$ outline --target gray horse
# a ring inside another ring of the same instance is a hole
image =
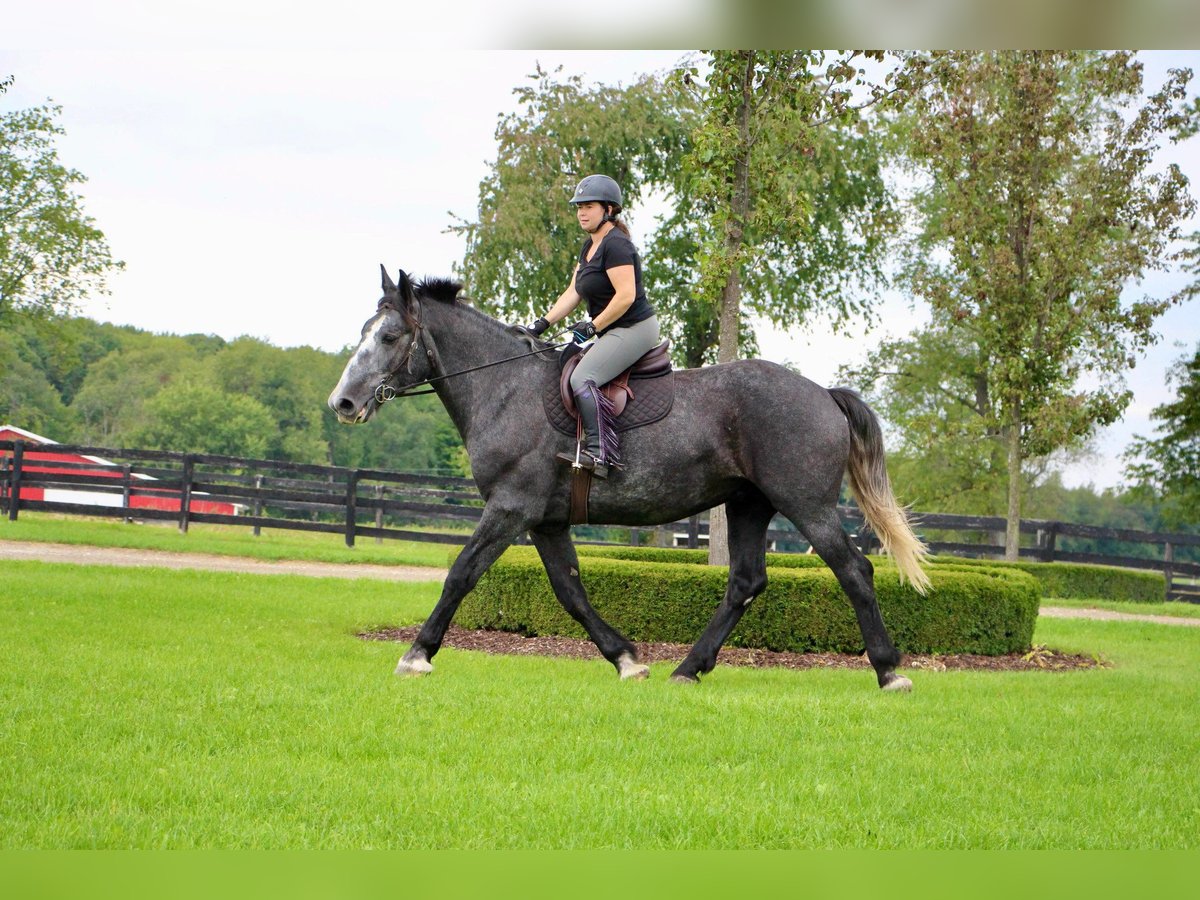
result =
[[[593,486],[588,517],[594,523],[645,526],[677,521],[720,504],[726,505],[730,562],[727,591],[705,632],[672,674],[673,681],[696,682],[715,667],[718,651],[753,599],[766,588],[765,533],[776,511],[790,519],[835,574],[852,603],[881,689],[910,690],[911,682],[894,670],[901,659],[884,626],[874,591],[873,566],[843,531],[836,507],[843,475],[849,470],[850,484],[866,519],[904,577],[922,594],[929,582],[920,565],[926,552],[894,498],[885,471],[880,428],[872,411],[851,391],[822,387],[778,365],[755,359],[675,373],[676,395],[670,416],[622,435],[626,468]],[[432,384],[465,442],[476,484],[485,502],[479,525],[452,566],[436,606],[396,668],[397,674],[427,674],[461,600],[505,549],[527,532],[540,556],[557,597],[623,679],[647,677],[648,667],[638,662],[636,647],[599,616],[587,600],[569,530],[569,468],[555,464],[556,452],[573,450],[572,441],[550,425],[541,400],[558,378],[557,354],[529,352],[547,346],[469,306],[459,298],[460,284],[439,278],[415,283],[402,271],[394,284],[384,268],[382,298],[328,403],[343,424],[366,423],[384,400],[411,387]],[[505,358],[503,367],[477,367]]]

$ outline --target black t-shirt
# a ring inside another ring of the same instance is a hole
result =
[[[587,303],[590,316],[593,320],[604,310],[615,295],[615,289],[607,274],[608,269],[626,265],[633,265],[635,278],[635,299],[629,309],[614,323],[608,328],[629,326],[650,318],[654,313],[644,291],[640,258],[631,240],[620,229],[613,228],[602,240],[590,262],[587,257],[592,245],[591,238],[586,239],[579,255],[579,267],[575,281],[576,290]]]

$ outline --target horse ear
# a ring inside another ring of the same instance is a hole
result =
[[[406,303],[411,303],[415,298],[412,283],[407,273],[399,269],[398,276],[398,283],[396,289],[401,300]]]
[[[382,288],[385,293],[397,292],[397,287],[392,281],[387,271],[385,266],[381,263],[382,283]]]

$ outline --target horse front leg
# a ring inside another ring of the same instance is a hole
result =
[[[519,536],[527,526],[527,517],[515,509],[498,504],[489,503],[484,509],[479,525],[451,567],[438,602],[420,630],[413,644],[400,660],[394,672],[398,675],[421,675],[433,672],[432,658],[439,650],[451,621],[461,602],[491,565]]]
[[[605,621],[590,604],[580,578],[578,557],[567,528],[530,534],[537,549],[557,598],[566,611],[582,626],[601,653],[617,670],[622,680],[643,680],[649,676],[649,668],[638,661],[636,647]]]

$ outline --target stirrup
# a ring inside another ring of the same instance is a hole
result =
[[[560,461],[576,467],[590,471],[594,477],[604,479],[608,477],[609,467],[607,463],[597,460],[585,451],[581,451],[575,455],[560,451],[555,457]]]

